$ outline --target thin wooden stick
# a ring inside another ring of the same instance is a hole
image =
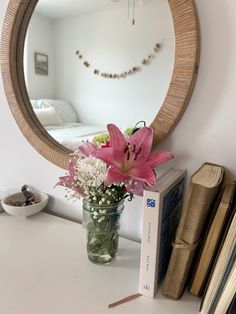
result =
[[[122,304],[128,302],[141,296],[143,295],[139,293],[136,294],[132,295],[131,295],[118,301],[108,305],[108,308],[112,308]]]

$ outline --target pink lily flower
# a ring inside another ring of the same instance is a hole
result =
[[[84,191],[79,185],[75,185],[75,181],[74,178],[76,175],[76,163],[72,161],[69,164],[68,168],[68,172],[69,172],[67,176],[59,177],[59,182],[54,186],[63,186],[63,187],[71,189],[78,193],[82,196],[85,196]],[[79,183],[78,181],[77,183]]]
[[[81,145],[75,150],[74,155],[79,155],[79,154],[84,156],[85,157],[89,157],[94,151],[98,149],[96,145],[90,142],[87,142],[82,145]]]
[[[107,127],[110,137],[110,147],[107,147],[95,150],[92,155],[106,162],[109,166],[108,173],[104,184],[108,186],[112,184],[123,181],[127,183],[127,191],[132,190],[132,193],[142,195],[144,188],[149,185],[154,185],[156,182],[156,173],[152,170],[159,165],[173,158],[173,154],[165,151],[151,153],[151,150],[153,138],[153,130],[149,127],[143,127],[127,139],[126,140],[120,129],[113,124],[109,124]]]

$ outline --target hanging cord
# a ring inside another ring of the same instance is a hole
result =
[[[135,10],[136,0],[133,0],[133,14],[132,25],[135,25]]]

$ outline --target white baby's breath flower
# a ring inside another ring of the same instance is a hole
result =
[[[107,164],[102,161],[94,157],[91,156],[86,158],[77,160],[77,168],[76,166],[78,180],[80,181],[82,187],[84,188],[88,188],[92,187],[97,188],[103,183],[107,174]]]

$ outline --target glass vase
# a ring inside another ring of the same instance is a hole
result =
[[[83,200],[83,226],[87,232],[87,252],[89,260],[97,264],[103,264],[111,262],[116,255],[118,249],[119,235],[120,218],[124,207],[124,200],[113,204],[107,205],[103,205],[93,204]]]

